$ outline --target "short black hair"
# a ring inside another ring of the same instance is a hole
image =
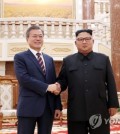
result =
[[[33,30],[41,30],[44,36],[44,31],[38,26],[37,25],[33,25],[29,27],[26,32],[26,38],[28,38],[30,34],[30,31]]]
[[[80,33],[84,32],[86,32],[89,33],[92,37],[92,30],[90,29],[83,29],[76,31],[75,36],[76,34],[76,38]]]

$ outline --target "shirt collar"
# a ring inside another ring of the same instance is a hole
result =
[[[35,55],[35,58],[37,53],[41,53],[42,55],[42,52],[41,51],[37,52],[37,51],[31,48],[28,49]]]
[[[89,54],[88,52],[88,55],[84,56],[82,53],[78,52],[78,55],[81,60],[85,60],[83,59],[86,58],[90,60],[90,58],[91,60],[93,56],[93,52],[92,50]]]

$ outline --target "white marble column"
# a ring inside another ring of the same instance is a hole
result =
[[[4,0],[0,0],[0,18],[4,17]]]
[[[82,20],[83,16],[82,13],[83,15],[82,11],[83,13],[82,6],[82,0],[75,0],[75,11],[76,9],[75,13],[76,17],[75,15],[76,19],[81,20]]]

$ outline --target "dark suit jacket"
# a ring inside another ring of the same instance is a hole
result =
[[[84,57],[81,53],[77,53],[69,56],[63,59],[63,63],[60,74],[59,73],[58,81],[61,85],[62,87],[62,91],[66,89],[68,85],[68,119],[70,120],[79,121],[83,121],[88,120],[91,116],[95,114],[100,115],[104,118],[109,117],[108,110],[108,108],[113,107],[119,107],[117,95],[115,82],[110,62],[108,56],[103,55],[103,54],[91,52],[88,56]]]
[[[49,92],[46,92],[49,83],[50,84],[55,83],[56,79],[54,63],[53,64],[53,59],[49,56],[45,54],[43,54],[44,60],[45,60],[46,70],[46,78],[43,74],[39,64],[36,58],[32,53],[29,49],[28,51],[22,52],[15,55],[14,60],[14,67],[17,79],[18,79],[19,85],[19,97],[18,101],[17,112],[18,116],[29,117],[39,117],[43,114],[46,103],[46,101],[47,99],[52,113],[54,114],[54,110],[56,109],[60,109],[62,108],[61,105],[60,96],[56,96],[53,94]]]

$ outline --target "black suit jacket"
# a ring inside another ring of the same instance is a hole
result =
[[[79,121],[83,121],[87,120],[93,115],[99,115],[105,118],[109,117],[108,108],[113,107],[119,107],[117,95],[115,82],[111,65],[108,56],[99,53],[91,52],[88,56],[84,57],[81,53],[77,53],[69,56],[63,59],[63,64],[60,73],[58,77],[58,81],[61,85],[63,92],[68,86],[68,119],[70,120]]]

